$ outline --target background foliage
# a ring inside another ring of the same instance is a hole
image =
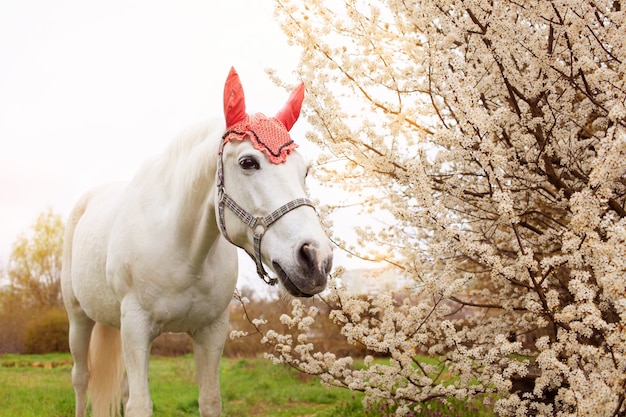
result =
[[[60,289],[61,257],[64,226],[61,216],[49,209],[40,214],[31,227],[16,239],[11,252],[6,271],[2,271],[9,284],[0,288],[0,352],[40,352],[42,348],[36,340],[36,333],[45,330],[50,337],[48,349],[56,348],[66,350],[67,342],[63,343],[63,339],[67,340],[67,327],[61,324],[65,313],[62,303]],[[26,337],[28,341],[25,346]]]

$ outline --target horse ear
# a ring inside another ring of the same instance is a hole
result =
[[[284,107],[279,111],[275,117],[283,123],[288,131],[290,130],[297,120],[300,114],[301,109],[304,96],[304,83],[302,83],[293,90],[288,99]]]
[[[227,127],[231,126],[245,119],[246,115],[245,101],[243,89],[238,74],[232,66],[226,80],[224,88],[224,113]]]

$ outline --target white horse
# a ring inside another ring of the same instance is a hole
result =
[[[122,401],[121,386],[126,385],[125,417],[152,416],[152,405],[148,384],[148,365],[151,343],[161,332],[186,332],[193,340],[201,417],[218,416],[221,412],[218,369],[228,328],[228,308],[237,281],[237,246],[244,249],[256,261],[258,274],[270,285],[278,281],[294,296],[311,296],[324,290],[332,262],[332,248],[305,193],[304,182],[308,167],[288,134],[299,115],[304,93],[303,84],[295,89],[284,108],[273,118],[246,113],[242,86],[235,71],[231,68],[224,90],[225,122],[212,123],[182,135],[160,156],[146,163],[129,184],[104,186],[93,190],[80,199],[69,218],[65,237],[62,280],[62,292],[70,320],[70,346],[74,361],[72,380],[76,397],[76,417],[84,417],[88,388],[94,417],[117,415]],[[263,264],[270,266],[278,278],[269,278]]]

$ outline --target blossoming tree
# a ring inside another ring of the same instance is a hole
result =
[[[365,392],[368,401],[390,401],[401,415],[431,399],[481,397],[495,400],[494,409],[499,415],[626,416],[626,16],[620,1],[480,0],[277,1],[277,14],[289,38],[303,50],[298,74],[307,84],[306,116],[313,128],[308,137],[323,147],[319,176],[367,197],[362,209],[389,213],[394,220],[382,228],[360,230],[360,242],[377,242],[374,257],[400,268],[412,284],[397,294],[351,297],[337,287],[325,299],[334,309],[331,315],[348,340],[391,358],[388,364],[366,358],[365,367],[353,368],[351,359],[316,350],[307,332],[316,314],[298,301],[282,321],[296,330],[296,336],[259,326],[274,349],[273,358],[319,376],[326,382]],[[341,169],[330,161],[342,160]]]

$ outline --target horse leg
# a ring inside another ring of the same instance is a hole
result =
[[[194,347],[194,355],[196,366],[197,379],[199,387],[199,407],[201,417],[218,417],[221,413],[221,404],[219,378],[219,366],[227,334],[228,326],[228,310],[225,310],[221,317],[210,325],[191,334]]]
[[[127,415],[127,411],[126,408],[128,401],[129,396],[129,392],[128,377],[126,373],[125,372],[124,377],[122,383],[122,400],[124,415]]]
[[[69,346],[74,362],[72,370],[72,383],[75,393],[75,417],[84,417],[85,413],[86,394],[89,376],[88,359],[88,354],[90,338],[93,327],[95,323],[81,310],[79,311],[72,311],[69,315],[70,322],[69,331]]]
[[[126,297],[122,303],[121,310],[121,326],[122,346],[128,381],[128,399],[125,409],[125,417],[151,417],[153,407],[149,392],[148,377],[148,369],[151,343],[154,337],[151,330],[150,320],[133,297]]]

